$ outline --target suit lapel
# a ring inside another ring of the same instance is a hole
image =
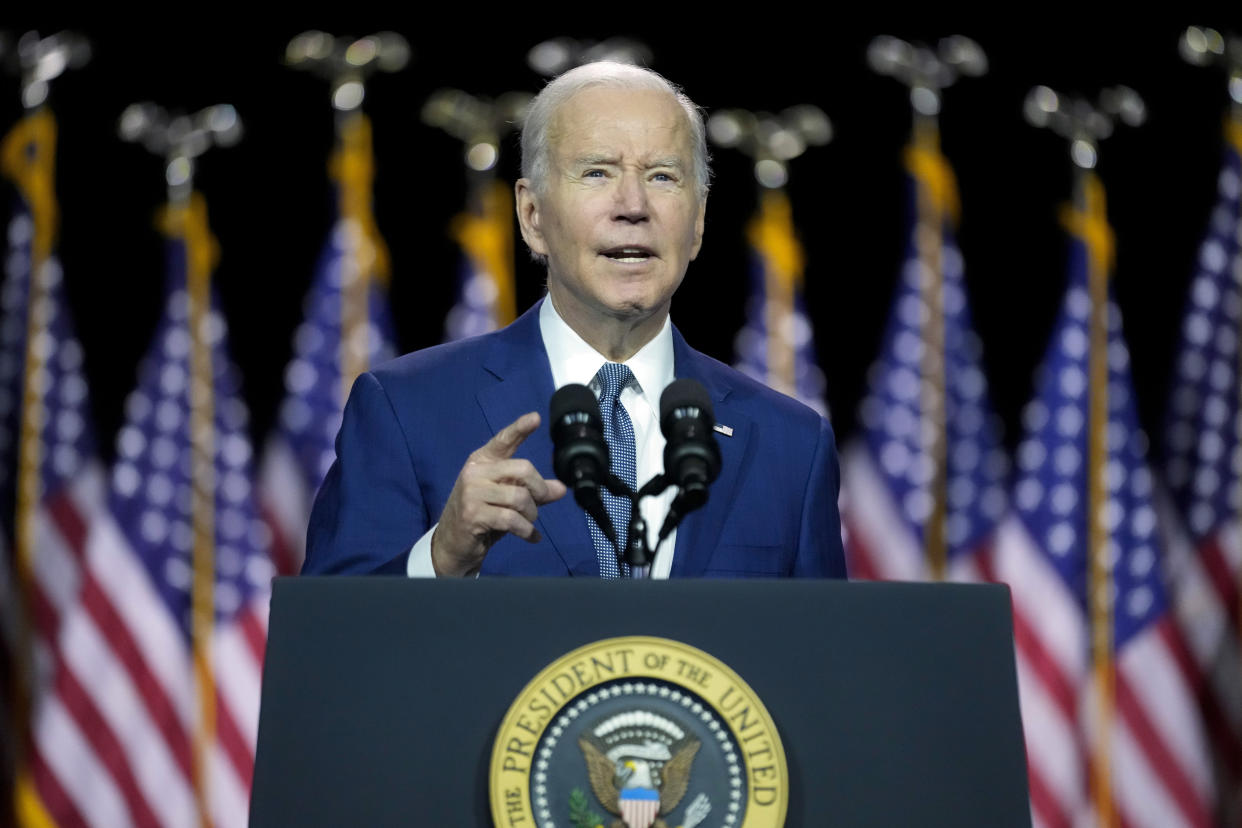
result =
[[[748,449],[754,426],[750,419],[732,406],[728,398],[731,391],[712,361],[690,348],[674,327],[675,377],[680,378],[693,378],[704,384],[713,403],[716,422],[733,428],[732,436],[715,435],[722,457],[721,473],[711,486],[707,505],[685,517],[678,528],[671,575],[675,577],[694,577],[703,575],[718,544],[722,527],[733,506],[741,478],[749,464]]]
[[[552,460],[553,448],[548,420],[548,404],[555,389],[539,326],[539,302],[516,321],[497,335],[482,366],[500,381],[481,389],[477,398],[493,434],[531,410],[538,411],[543,419],[541,425],[520,447],[516,456],[530,460],[543,477],[553,479]],[[540,507],[537,523],[545,541],[550,544],[572,575],[599,575],[598,563],[584,513],[568,495],[560,501]]]

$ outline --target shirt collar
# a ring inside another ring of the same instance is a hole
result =
[[[555,388],[574,383],[590,385],[602,364],[609,361],[581,338],[558,314],[549,297],[545,297],[539,312],[540,331],[550,363]],[[671,323],[667,315],[662,327],[655,337],[624,363],[630,368],[649,403],[656,409],[663,390],[674,380],[674,356]]]

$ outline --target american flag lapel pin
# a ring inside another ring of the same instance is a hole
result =
[[[728,437],[732,437],[734,432],[733,428],[730,426],[717,423],[713,427],[714,431]]]

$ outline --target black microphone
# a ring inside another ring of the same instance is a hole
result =
[[[718,476],[721,466],[721,454],[713,432],[715,420],[710,398],[705,388],[698,381],[683,378],[676,380],[665,389],[660,399],[660,423],[666,442],[664,453],[664,475],[680,488],[660,532],[659,538],[664,540],[685,514],[704,505],[708,496],[708,487]]]
[[[570,384],[562,387],[555,392],[550,401],[550,426],[554,449],[553,460],[555,475],[573,492],[575,500],[596,522],[616,550],[619,544],[615,529],[601,498],[601,485],[605,485],[610,472],[610,458],[607,444],[603,436],[598,401],[590,389],[582,384]]]

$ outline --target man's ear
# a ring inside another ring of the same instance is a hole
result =
[[[523,239],[532,252],[537,255],[546,256],[548,252],[541,228],[541,217],[537,196],[529,179],[521,178],[515,183],[515,199],[518,222]]]
[[[699,202],[698,216],[695,222],[694,237],[690,258],[692,262],[697,256],[701,248],[705,227],[706,197]]]

